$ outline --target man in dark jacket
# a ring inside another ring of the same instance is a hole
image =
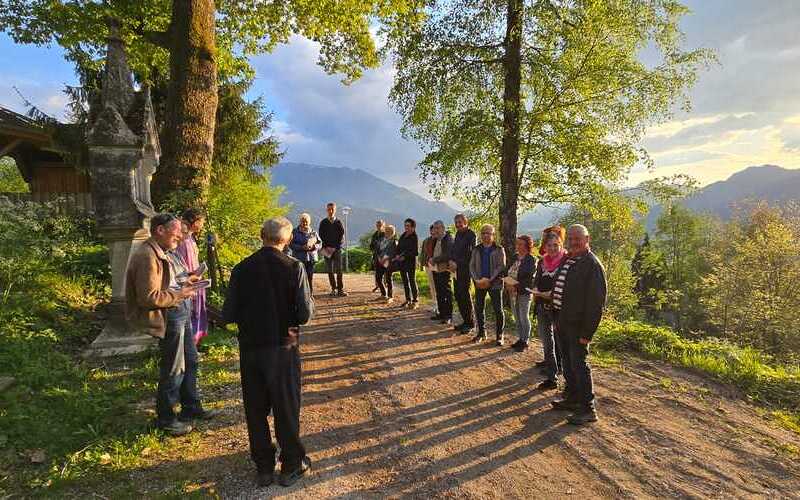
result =
[[[247,258],[233,268],[223,309],[224,321],[238,324],[241,383],[252,459],[257,467],[259,485],[267,486],[273,482],[276,450],[272,443],[267,417],[271,410],[274,417],[277,441],[280,446],[281,473],[279,481],[284,487],[293,484],[309,470],[310,462],[299,436],[300,385],[299,325],[307,323],[313,313],[313,301],[303,265],[282,252],[291,237],[292,225],[286,218],[280,218],[266,220],[261,232],[264,247]]]
[[[456,233],[450,255],[456,273],[454,283],[454,294],[463,322],[453,328],[464,334],[470,333],[474,327],[474,322],[472,302],[470,291],[471,278],[470,273],[470,262],[477,240],[476,235],[468,226],[468,220],[464,214],[457,214],[454,218]]]
[[[322,253],[325,260],[327,272],[331,288],[331,296],[347,296],[343,289],[342,264],[342,248],[344,241],[344,228],[342,222],[336,218],[336,204],[330,201],[326,208],[328,216],[320,222],[318,233],[322,241]]]
[[[440,320],[442,324],[452,324],[452,309],[453,311],[452,298],[450,265],[450,253],[453,242],[452,236],[446,230],[444,224],[441,220],[437,220],[434,224],[434,234],[435,242],[433,246],[432,256],[427,263],[433,270],[434,284],[436,291],[438,313],[431,318],[433,320]]]
[[[562,346],[563,368],[566,381],[565,398],[552,402],[554,409],[574,411],[568,418],[568,422],[578,425],[596,421],[597,415],[595,407],[591,369],[586,361],[589,344],[599,325],[606,302],[607,285],[603,266],[595,255],[591,252],[589,232],[585,226],[577,224],[568,229],[569,254],[557,273],[552,293],[552,301],[557,333]]]
[[[380,286],[378,272],[379,268],[378,259],[378,254],[381,241],[385,236],[384,230],[385,228],[385,222],[379,218],[376,222],[376,231],[372,234],[369,247],[372,255],[372,262],[375,280],[375,286],[372,291],[375,292],[380,290]]]

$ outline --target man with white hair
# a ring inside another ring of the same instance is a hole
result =
[[[589,230],[584,226],[577,223],[568,228],[567,234],[569,254],[557,273],[552,293],[553,314],[555,321],[557,334],[562,347],[563,367],[566,384],[563,399],[552,402],[553,409],[574,411],[567,419],[569,423],[580,425],[597,421],[597,415],[595,407],[591,369],[586,361],[589,344],[599,325],[606,302],[607,286],[604,269],[596,255],[591,252]]]
[[[257,467],[259,486],[268,486],[274,481],[275,447],[272,443],[267,417],[271,410],[274,418],[276,435],[280,450],[281,472],[279,481],[284,487],[293,484],[309,470],[310,462],[299,436],[300,386],[299,326],[307,323],[313,314],[313,303],[303,264],[282,252],[291,237],[292,225],[286,218],[279,217],[265,221],[261,231],[262,248],[235,266],[232,272],[223,311],[225,322],[238,324],[241,383],[252,459]]]

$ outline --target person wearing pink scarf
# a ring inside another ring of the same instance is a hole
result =
[[[552,302],[550,296],[559,269],[567,254],[563,246],[563,236],[564,230],[559,225],[544,230],[540,252],[542,257],[539,261],[534,280],[535,312],[537,319],[537,329],[543,348],[544,361],[537,363],[546,379],[538,385],[538,390],[554,390],[558,388],[557,379],[558,373],[562,371],[561,350],[554,334],[554,321],[552,313]]]
[[[199,249],[195,237],[203,228],[205,221],[205,216],[197,210],[191,208],[184,211],[181,217],[186,233],[184,238],[175,251],[181,256],[188,270],[193,273],[200,267],[199,256]],[[201,339],[208,334],[208,322],[205,289],[201,289],[192,298],[191,324],[194,341],[196,345],[200,343]]]

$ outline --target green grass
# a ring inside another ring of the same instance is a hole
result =
[[[693,369],[712,376],[716,379],[740,388],[753,401],[776,411],[775,419],[785,427],[800,432],[800,368],[795,366],[783,366],[775,363],[770,356],[752,348],[738,346],[716,339],[692,340],[684,339],[670,329],[637,322],[604,321],[592,341],[596,352],[633,352],[681,366]]]
[[[83,271],[83,263],[97,259],[96,248],[90,247],[77,261],[40,275],[0,307],[0,375],[14,376],[16,383],[0,395],[0,497],[37,495],[60,496],[59,492],[81,490],[92,486],[119,497],[138,496],[136,486],[122,479],[121,473],[139,466],[168,447],[169,440],[149,425],[154,415],[151,402],[157,383],[157,359],[153,353],[95,361],[84,360],[78,355],[98,334],[103,324],[97,319],[97,306],[108,300],[109,292],[104,280]],[[236,354],[234,337],[228,332],[214,332],[205,342],[205,354],[200,376],[204,387],[226,385],[239,378],[225,366]]]

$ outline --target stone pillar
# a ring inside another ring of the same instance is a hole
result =
[[[111,21],[102,91],[101,108],[90,128],[87,139],[92,195],[99,233],[108,244],[112,271],[112,299],[108,309],[108,320],[102,332],[85,353],[86,356],[106,356],[138,352],[155,344],[154,338],[130,328],[124,314],[126,272],[129,260],[136,247],[149,237],[148,223],[154,212],[150,197],[150,179],[157,166],[160,150],[149,90],[135,91],[131,72],[128,66],[123,43],[116,22]]]

